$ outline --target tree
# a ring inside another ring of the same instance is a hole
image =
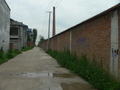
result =
[[[40,35],[39,39],[40,37],[40,42],[44,42],[46,39],[45,40],[44,36]]]
[[[37,29],[33,29],[33,34],[34,32],[33,37],[33,43],[35,44],[37,36]]]
[[[40,35],[39,38],[38,46],[40,46],[40,43],[44,42],[46,39],[45,40],[44,36]]]

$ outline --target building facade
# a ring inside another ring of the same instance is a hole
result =
[[[24,23],[16,21],[12,19],[9,21],[11,21],[10,30],[10,42],[13,43],[14,47],[14,49],[22,50],[21,49],[23,48],[21,47],[26,47],[27,45],[27,32],[28,26],[23,24]]]
[[[33,41],[33,37],[34,33],[33,33],[32,29],[27,29],[27,46],[29,47],[34,46]]]
[[[10,37],[10,9],[8,5],[5,0],[0,0],[0,49],[2,46],[5,52],[9,49]]]

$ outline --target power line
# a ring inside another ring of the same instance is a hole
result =
[[[47,10],[45,11],[49,11],[53,3],[53,0],[51,0],[51,1]]]
[[[59,0],[57,0],[54,6],[56,7],[56,6],[59,2]]]
[[[58,7],[62,0],[60,0],[58,3],[58,5],[56,5],[56,9]]]
[[[55,3],[55,0],[49,0],[46,10],[47,11],[49,11],[53,5],[54,6],[57,8],[61,2],[63,0],[57,0]],[[43,23],[41,29],[42,30],[46,30],[47,28],[47,17],[46,19],[47,15],[46,12],[43,19]],[[45,32],[44,31],[44,33],[45,33]]]
[[[47,14],[45,13],[43,20],[43,25],[46,25],[47,17],[46,19]],[[42,29],[45,29],[45,26],[42,26]]]
[[[43,22],[42,25],[41,30],[46,30],[47,28],[47,17],[46,19],[47,16],[46,11],[43,18]],[[53,1],[54,0],[49,0],[46,10],[47,12],[49,8],[50,8]],[[43,33],[45,33],[44,31]]]
[[[47,5],[46,11],[47,11],[50,4],[51,0],[49,0],[48,7]]]

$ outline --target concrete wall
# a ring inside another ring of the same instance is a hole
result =
[[[22,36],[23,34],[22,40],[23,38],[23,47],[27,47],[27,29],[29,28],[24,26],[23,29],[23,33]]]
[[[10,30],[12,33],[10,40],[13,44],[14,42],[15,49],[21,50],[23,48],[21,47],[26,47],[27,45],[27,32],[28,26],[23,24],[22,22],[18,22],[18,21],[11,20],[11,30]],[[16,36],[18,37],[15,37]]]
[[[118,11],[118,56],[119,54],[118,59],[118,76],[120,79],[120,8]]]
[[[110,61],[110,70],[113,75],[118,76],[118,11],[116,10],[112,12],[111,15],[111,47],[110,54],[111,52]]]
[[[10,9],[4,0],[0,0],[0,47],[4,47],[3,48],[6,52],[9,48],[10,38]]]
[[[21,45],[19,40],[11,40],[11,43],[13,43],[14,47],[13,46],[14,50],[21,50],[21,46],[19,45]]]
[[[64,48],[69,49],[71,53],[76,53],[78,57],[83,53],[84,54],[86,54],[87,58],[90,62],[93,62],[98,66],[102,68],[113,75],[119,78],[120,80],[120,57],[119,53],[120,41],[120,9],[116,8],[118,9],[114,9],[108,12],[108,11],[94,17],[73,27],[72,27],[65,31],[55,36],[50,39],[50,47],[52,50],[63,51],[64,51]],[[41,43],[41,47],[44,48],[45,48],[47,44],[46,45],[47,39],[45,42]]]

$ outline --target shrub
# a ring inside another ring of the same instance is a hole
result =
[[[7,53],[4,53],[2,46],[0,49],[0,64],[1,64],[8,61],[10,59],[11,59],[17,55],[23,52],[20,52],[22,51],[16,50],[9,49]],[[24,47],[22,48],[26,51],[32,49],[34,47]]]
[[[70,51],[60,52],[49,50],[46,52],[51,55],[53,58],[57,59],[58,63],[63,67],[65,67],[70,70],[70,71],[75,73],[77,74],[86,80],[96,88],[99,90],[120,90],[120,82],[110,75],[104,70],[101,68],[97,66],[93,63],[87,61],[86,55],[83,54],[79,57],[81,58],[77,58],[75,54],[73,55],[68,52]]]
[[[4,54],[3,47],[1,47],[0,50],[0,59],[3,59],[4,58]]]
[[[26,51],[34,48],[33,46],[29,47],[24,47],[23,46],[22,51]]]
[[[22,52],[18,50],[15,50],[12,52],[16,55],[23,53]]]

